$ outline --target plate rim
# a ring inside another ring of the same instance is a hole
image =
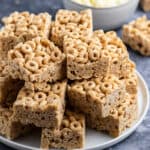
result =
[[[146,115],[148,111],[150,103],[150,101],[149,96],[150,98],[148,86],[145,81],[141,74],[136,70],[136,73],[139,79],[142,83],[145,89],[144,88],[146,99],[145,97],[146,101],[146,104],[145,109],[142,113],[141,117],[139,119],[134,125],[134,126],[128,129],[128,131],[127,131],[123,134],[118,137],[111,140],[105,143],[105,145],[103,144],[99,144],[95,146],[89,147],[91,148],[86,148],[85,150],[102,149],[107,148],[120,142],[126,138],[133,133],[136,129],[142,122]],[[38,150],[41,148],[35,148],[31,146],[21,144],[15,141],[10,140],[2,136],[0,136],[0,142],[10,147],[20,149],[20,148],[23,149],[34,150]]]

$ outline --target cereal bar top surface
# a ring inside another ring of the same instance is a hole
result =
[[[91,31],[93,27],[92,22],[92,11],[90,9],[84,10],[79,13],[77,11],[73,11],[60,9],[57,13],[55,19],[56,22],[62,25],[66,25],[70,23],[76,24],[80,27],[86,29],[90,29]]]
[[[106,96],[110,94],[115,90],[121,88],[119,87],[123,87],[123,84],[124,82],[120,80],[116,77],[113,75],[109,75],[109,76],[102,78],[95,78],[87,80],[79,81],[77,81],[73,83],[69,86],[70,89],[78,91],[80,93],[84,93],[82,94],[87,93],[94,97],[92,98],[100,99],[100,100],[105,102],[105,100]]]
[[[30,13],[26,11],[24,12],[14,12],[8,16],[3,18],[2,20],[5,26],[1,29],[0,35],[3,36],[20,36],[22,34],[27,34],[36,35],[44,37],[47,37],[49,33],[51,21],[51,15],[50,15],[47,13],[46,12],[37,14]]]
[[[145,16],[143,16],[139,18],[134,21],[130,22],[128,25],[124,25],[124,29],[128,28],[128,29],[132,30],[133,35],[134,34],[138,34],[138,33],[150,40],[150,20],[147,20],[149,19]]]
[[[124,118],[127,114],[128,116],[128,112],[131,116],[133,112],[136,113],[138,112],[136,112],[137,106],[137,95],[131,94],[126,93],[123,101],[115,108],[110,111],[110,116],[113,116],[115,118],[122,118],[120,117]]]
[[[49,65],[55,63],[59,63],[63,61],[65,57],[65,54],[62,53],[60,49],[53,44],[54,43],[45,38],[37,37],[29,41],[28,41],[24,43],[20,43],[11,50],[8,53],[8,60],[11,61],[12,61],[17,64],[28,72],[34,74],[39,73],[46,70]]]
[[[78,132],[82,132],[82,130],[84,127],[85,120],[83,115],[81,114],[75,113],[68,110],[65,112],[65,113],[61,126],[60,130],[63,130],[65,128],[69,128],[74,131]]]
[[[93,25],[92,14],[91,10],[84,10],[79,13],[75,11],[65,10],[59,10],[56,15],[55,20],[52,24],[51,37],[52,41],[53,41],[58,45],[62,47],[63,45],[63,40],[65,35],[68,35],[73,34],[73,35],[77,33],[83,36],[91,36],[93,31]]]
[[[53,84],[44,83],[36,84],[36,82],[33,86],[32,82],[29,89],[29,85],[27,89],[26,85],[21,89],[19,93],[16,101],[14,104],[14,106],[20,106],[27,107],[33,110],[45,110],[49,108],[57,109],[58,108],[62,107],[64,101],[66,88],[66,81],[62,81],[64,82],[60,82]]]
[[[93,36],[88,38],[84,36],[81,36],[77,33],[74,35],[65,36],[64,39],[64,50],[68,57],[70,57],[76,61],[74,62],[81,63],[86,63],[90,62],[97,61],[102,57],[106,57],[110,59],[112,61],[116,61],[114,60],[119,59],[124,57],[128,57],[128,55],[127,50],[120,38],[117,37],[116,33],[112,31],[110,32],[105,33],[101,30],[98,30],[94,32]]]

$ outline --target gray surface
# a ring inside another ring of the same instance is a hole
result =
[[[13,11],[18,10],[18,11],[27,10],[33,12],[38,12],[47,11],[54,15],[57,9],[62,8],[63,8],[62,1],[63,0],[0,0],[0,18],[5,15],[7,15]],[[115,146],[108,149],[109,150],[150,150],[150,111],[149,111],[147,116],[144,120],[143,122],[131,136],[127,139]],[[148,85],[150,91],[150,57],[144,57],[133,51],[129,49],[129,54],[130,52],[131,59],[135,61],[137,65],[137,70],[142,74]],[[140,9],[136,12],[136,13],[130,20],[135,18],[144,14]],[[0,144],[0,150],[9,150],[12,148],[7,147],[2,144]],[[121,31],[122,30],[118,29],[118,33],[120,36]],[[147,14],[150,19],[150,13],[147,13]]]

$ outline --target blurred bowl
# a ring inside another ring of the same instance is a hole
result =
[[[82,5],[77,3],[72,1],[73,0],[63,0],[64,6],[66,9],[70,10],[74,10],[78,11],[86,9],[91,9],[93,14],[93,19],[94,29],[98,29],[100,28],[106,30],[114,29],[119,27],[125,23],[134,13],[138,5],[139,1],[140,0],[130,0],[127,2],[121,5],[115,6],[117,7],[102,8],[88,7],[90,6]]]

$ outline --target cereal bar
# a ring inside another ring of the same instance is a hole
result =
[[[64,78],[65,74],[65,54],[57,47],[52,42],[45,38],[37,37],[29,41],[28,41],[24,43],[20,43],[13,48],[15,49],[9,50],[8,55],[8,59],[10,67],[9,71],[12,78],[18,78],[22,80],[33,82],[35,81],[38,82],[48,81],[51,82]]]
[[[57,128],[60,126],[62,120],[65,107],[65,101],[66,81],[62,81],[64,82],[58,82],[53,84],[45,83],[26,83],[24,87],[21,89],[15,102],[13,106],[14,112],[14,118],[17,120],[15,121],[19,121],[23,124],[33,124],[38,127]]]
[[[111,110],[109,116],[105,117],[106,118],[101,118],[101,117],[97,115],[98,116],[94,116],[90,114],[88,114],[86,115],[87,123],[88,126],[99,131],[104,131],[108,132],[111,136],[116,137],[118,136],[124,131],[131,126],[133,122],[137,119],[137,102],[136,95],[131,95],[126,93],[126,94],[123,101],[115,108]]]
[[[16,45],[21,42],[24,42],[28,40],[31,40],[33,37],[40,36],[47,38],[49,37],[50,28],[51,24],[51,16],[47,13],[40,13],[36,15],[28,12],[14,12],[8,16],[3,18],[2,20],[5,26],[0,30],[0,47],[1,47],[3,51],[7,51],[11,49]]]
[[[77,35],[75,36],[65,36],[64,39],[64,50],[66,54],[67,60],[67,77],[71,80],[88,79],[94,77],[98,77],[105,76],[108,74],[112,74],[119,75],[120,73],[120,68],[124,59],[127,59],[128,57],[127,49],[126,48],[122,42],[117,36],[115,32],[107,32],[106,34],[101,30],[99,30],[94,32],[93,36],[90,38],[85,37]]]
[[[79,13],[75,11],[66,10],[62,10],[62,9],[58,11],[56,15],[55,20],[52,24],[51,39],[55,44],[61,47],[63,46],[63,41],[64,35],[69,34],[74,34],[74,32],[77,32],[79,34],[88,37],[86,36],[91,36],[93,30],[92,19],[92,14],[91,10],[84,10]]]
[[[110,109],[119,103],[119,99],[122,98],[125,92],[125,88],[124,81],[122,80],[120,80],[116,77],[112,75],[106,77],[99,79],[101,78],[94,78],[89,80],[77,81],[74,82],[69,85],[68,86],[68,92],[69,104],[76,109],[86,114],[89,113],[96,116],[97,115],[102,117],[106,117],[109,113]]]
[[[27,125],[27,126],[20,124],[22,123],[16,122],[13,120],[13,111],[10,109],[2,107],[0,107],[0,134],[4,136],[9,139],[14,139],[22,135],[23,135],[31,130],[31,126]]]
[[[42,129],[41,144],[41,148],[47,150],[50,148],[56,148],[73,149],[82,148],[84,144],[85,134],[85,122],[84,117],[80,114],[75,113],[68,111],[67,110],[64,117],[60,128],[58,129],[52,130],[48,128],[44,128]]]
[[[150,0],[141,0],[141,5],[144,11],[150,11]]]
[[[150,56],[150,44],[149,46],[150,40],[149,36],[150,32],[150,20],[148,20],[146,16],[144,16],[137,19],[138,20],[133,21],[127,25],[125,25],[123,26],[123,30],[122,37],[124,42],[129,45],[132,49],[137,51],[141,53],[141,54],[146,56]]]

